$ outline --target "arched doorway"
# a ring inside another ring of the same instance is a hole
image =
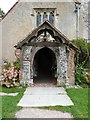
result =
[[[38,51],[35,55],[33,63],[33,70],[34,76],[33,77],[34,83],[56,83],[55,75],[57,71],[57,63],[55,53],[49,48],[47,47],[45,47],[39,50]]]

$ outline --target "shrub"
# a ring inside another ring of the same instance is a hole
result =
[[[16,70],[20,70],[20,59],[18,59],[14,62],[13,63]]]
[[[14,61],[16,62],[9,63],[8,61],[4,61],[3,67],[2,70],[3,80],[2,85],[7,86],[5,87],[10,87],[19,86],[19,75],[20,65],[20,61],[18,60]]]
[[[88,43],[83,39],[79,39],[77,40],[73,40],[73,43],[78,47],[80,51],[76,53],[76,62],[74,63],[79,64],[86,66],[85,65],[89,60],[89,55],[90,51],[89,50],[90,48],[88,47],[90,47]]]
[[[90,76],[89,72],[85,71],[82,65],[76,65],[75,79],[75,84],[84,85],[85,86],[89,86],[90,84]]]
[[[84,73],[84,68],[90,68],[90,43],[88,43],[83,39],[79,39],[77,40],[73,40],[73,43],[79,48],[79,52],[76,52],[75,59],[76,57],[75,62],[76,67],[75,72],[75,80],[76,84],[85,84],[83,83],[87,84],[90,84],[90,82],[88,82],[88,78],[89,78],[85,72]]]
[[[76,64],[75,75],[75,83],[78,84],[82,84],[86,81],[84,81],[85,77],[84,70],[83,66],[78,64],[77,66]]]
[[[86,85],[87,83],[90,87],[90,69],[84,69],[85,79]]]
[[[89,54],[90,56],[90,43],[88,43],[88,48]]]

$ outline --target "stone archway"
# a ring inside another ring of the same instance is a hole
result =
[[[34,83],[53,83],[54,82],[55,83],[56,82],[55,75],[57,71],[57,65],[56,56],[54,52],[49,48],[47,47],[43,47],[45,48],[42,48],[36,52],[36,53],[34,57],[33,64],[33,79]]]

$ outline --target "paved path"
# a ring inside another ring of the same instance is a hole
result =
[[[19,94],[17,93],[8,93],[0,92],[0,96],[17,96]]]
[[[64,88],[62,87],[28,87],[24,93],[23,97],[21,99],[18,104],[18,106],[27,107],[34,107],[49,106],[54,106],[58,105],[65,106],[72,106],[73,104],[73,103],[67,94]]]
[[[23,108],[23,109],[17,112],[16,114],[16,118],[73,118],[73,116],[69,113],[63,112],[52,110],[46,110],[34,108]]]

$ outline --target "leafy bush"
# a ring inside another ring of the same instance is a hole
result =
[[[77,40],[73,40],[73,43],[78,47],[80,51],[76,53],[76,62],[74,63],[84,65],[89,61],[90,47],[88,43],[83,39],[79,39]]]
[[[16,70],[20,70],[20,59],[18,59],[14,62],[13,63],[14,65]]]
[[[75,77],[75,83],[77,84],[81,84],[85,82],[84,80],[85,78],[84,70],[83,66],[78,64],[77,66],[76,64]]]
[[[88,48],[89,54],[90,56],[90,43],[88,43]]]
[[[2,72],[2,77],[3,75],[2,79],[3,77],[2,84],[3,85],[7,87],[10,87],[19,86],[19,79],[20,65],[20,61],[18,60],[14,61],[16,62],[9,63],[8,61],[4,61]]]
[[[86,83],[90,86],[90,69],[84,69],[85,79]]]
[[[5,16],[5,12],[4,14],[3,9],[2,11],[0,7],[0,16],[4,17]]]
[[[75,74],[75,80],[76,84],[89,84],[88,79],[88,77],[84,71],[84,68],[90,68],[90,43],[88,43],[83,39],[79,39],[77,40],[73,40],[73,43],[79,48],[79,52],[76,52],[75,59],[76,57],[75,62],[76,67]]]

